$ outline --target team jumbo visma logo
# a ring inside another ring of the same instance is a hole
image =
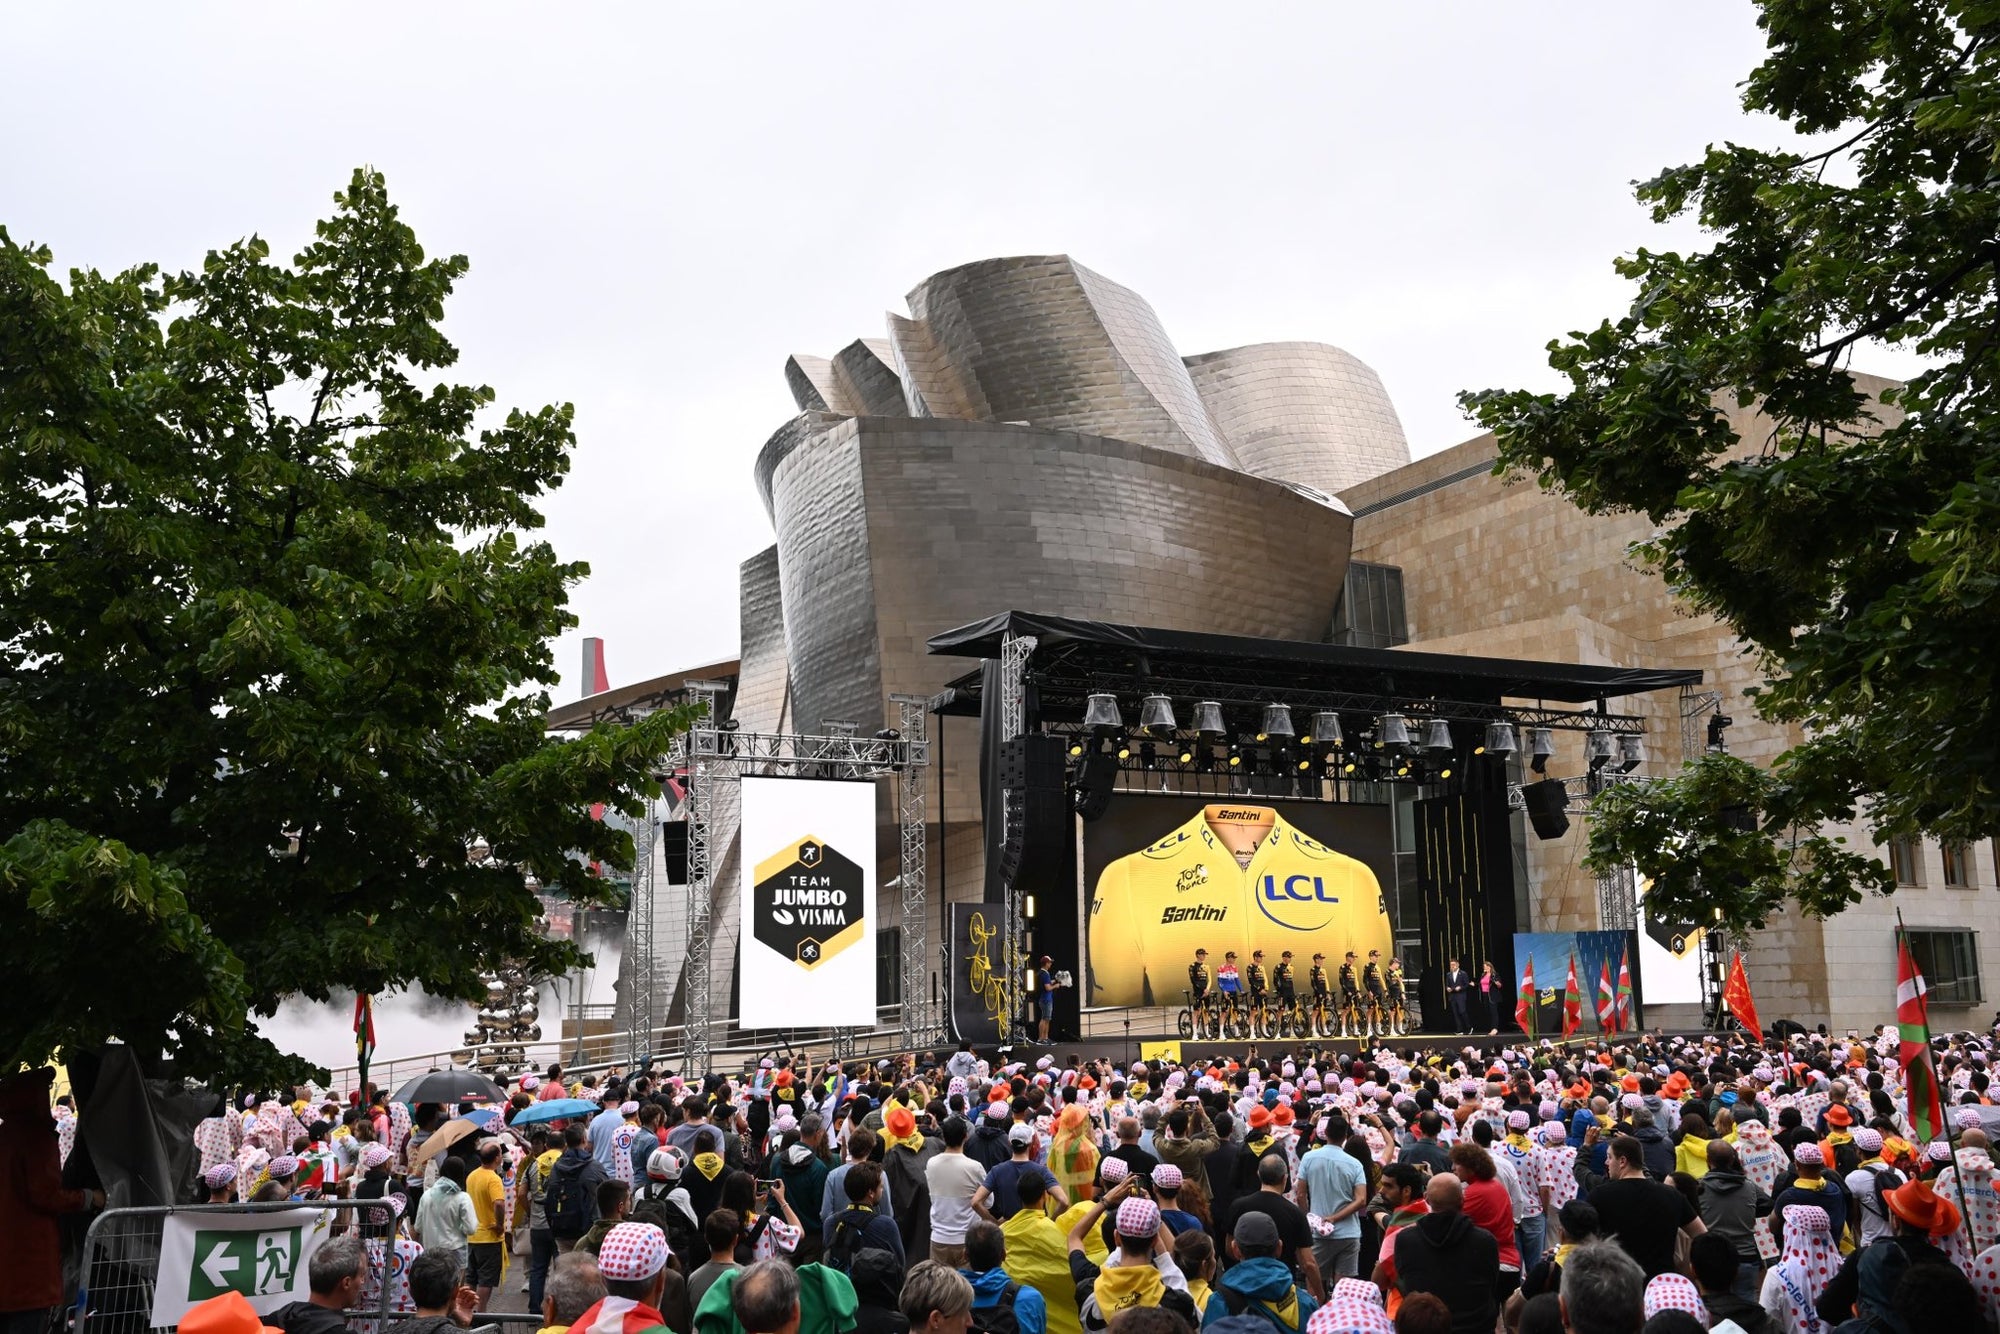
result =
[[[865,934],[863,877],[861,867],[818,838],[808,835],[757,864],[753,908],[754,938],[809,971],[861,940]]]

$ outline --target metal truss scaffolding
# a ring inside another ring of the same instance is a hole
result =
[[[935,1026],[925,1001],[928,942],[924,910],[926,841],[923,835],[923,771],[929,764],[929,744],[924,735],[923,700],[897,698],[902,731],[887,730],[872,738],[859,737],[857,724],[822,720],[819,734],[749,733],[715,715],[726,686],[694,681],[687,685],[701,712],[676,746],[669,763],[687,770],[688,882],[684,1069],[692,1075],[709,1071],[717,1022],[711,963],[715,815],[738,780],[746,775],[859,779],[898,778],[901,813],[900,869],[904,911],[902,973],[905,989],[903,1028],[928,1035]],[[835,1029],[835,1054],[852,1055],[854,1042],[852,1029]],[[912,979],[920,1018],[912,1019]],[[912,932],[911,897],[914,891],[916,930]]]
[[[925,764],[905,764],[898,770],[899,878],[901,905],[901,1013],[905,1044],[914,1051],[943,1041],[943,1029],[929,982],[930,943],[927,872],[928,833],[925,816]],[[928,697],[896,694],[890,699],[898,708],[897,726],[902,740],[928,748],[927,731]]]
[[[627,977],[634,990],[628,1005],[628,1057],[635,1066],[642,1066],[650,1050],[656,1029],[655,988],[657,977],[655,941],[655,861],[658,829],[656,803],[650,802],[634,833],[635,855],[628,910],[628,933],[631,964]]]
[[[1002,1037],[1007,1046],[1024,1042],[1026,1035],[1022,999],[1027,993],[1025,969],[1030,946],[1022,896],[1011,882],[1005,884],[1005,914],[1003,1013]],[[1038,644],[1036,636],[1008,634],[1002,641],[1000,664],[1001,742],[1012,740],[1026,733],[1026,670]],[[1011,788],[1003,791],[1001,845],[1024,817],[1021,792]]]

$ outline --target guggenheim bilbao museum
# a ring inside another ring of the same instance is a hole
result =
[[[1495,441],[1485,434],[1413,461],[1395,408],[1377,374],[1352,354],[1322,342],[1275,342],[1183,355],[1143,296],[1063,255],[984,259],[925,278],[881,331],[825,356],[794,354],[782,368],[800,411],[762,444],[751,471],[776,539],[740,567],[740,660],[686,673],[732,680],[734,717],[746,732],[812,732],[822,720],[852,720],[865,736],[896,721],[891,695],[933,695],[969,665],[926,653],[930,637],[1010,609],[1131,626],[1599,666],[1697,669],[1702,685],[1622,701],[1648,718],[1644,775],[1668,773],[1706,744],[1709,720],[1726,714],[1730,752],[1762,763],[1788,745],[1784,730],[1757,718],[1743,694],[1757,667],[1724,627],[1679,609],[1661,581],[1627,562],[1627,545],[1648,535],[1643,517],[1592,518],[1533,484],[1494,476]],[[1922,844],[1880,849],[1904,887],[1824,923],[1786,916],[1741,944],[1761,1012],[1839,1028],[1880,1023],[1895,992],[1891,925],[1897,907],[1923,946],[1941,1026],[1975,1026],[1999,926],[1994,842],[1963,849]],[[932,717],[930,892],[935,901],[978,901],[985,892],[977,719]],[[1582,869],[1584,820],[1556,839],[1535,838],[1516,815],[1514,873],[1518,930],[1583,932],[1600,928],[1600,883]],[[651,982],[656,1016],[679,1021],[687,905],[663,888],[654,905],[655,967],[624,960],[622,994]],[[740,872],[731,812],[718,807],[712,953],[717,1013],[729,1013]],[[884,784],[882,883],[895,875],[895,814]],[[1696,1013],[1651,1007],[1647,1022],[1694,1022]],[[1584,757],[1557,753],[1550,773],[1580,774]],[[881,927],[898,927],[896,894],[883,893]],[[1745,439],[1764,434],[1747,409],[1734,424]]]

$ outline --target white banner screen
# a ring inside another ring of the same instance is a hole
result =
[[[740,1024],[752,1029],[839,1025],[872,1027],[876,1020],[876,787],[871,782],[745,777],[741,780],[742,883],[740,890]]]
[[[1699,1004],[1703,1001],[1701,973],[1705,930],[1689,924],[1655,919],[1647,912],[1646,895],[1651,882],[1641,881],[1638,887],[1639,938],[1646,1004]]]

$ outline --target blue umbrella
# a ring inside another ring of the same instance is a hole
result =
[[[454,1119],[469,1121],[483,1129],[488,1129],[502,1121],[502,1114],[497,1110],[489,1108],[477,1108]]]
[[[511,1124],[517,1126],[540,1123],[560,1119],[568,1119],[596,1115],[601,1109],[598,1103],[578,1098],[561,1098],[537,1103],[516,1115]]]

